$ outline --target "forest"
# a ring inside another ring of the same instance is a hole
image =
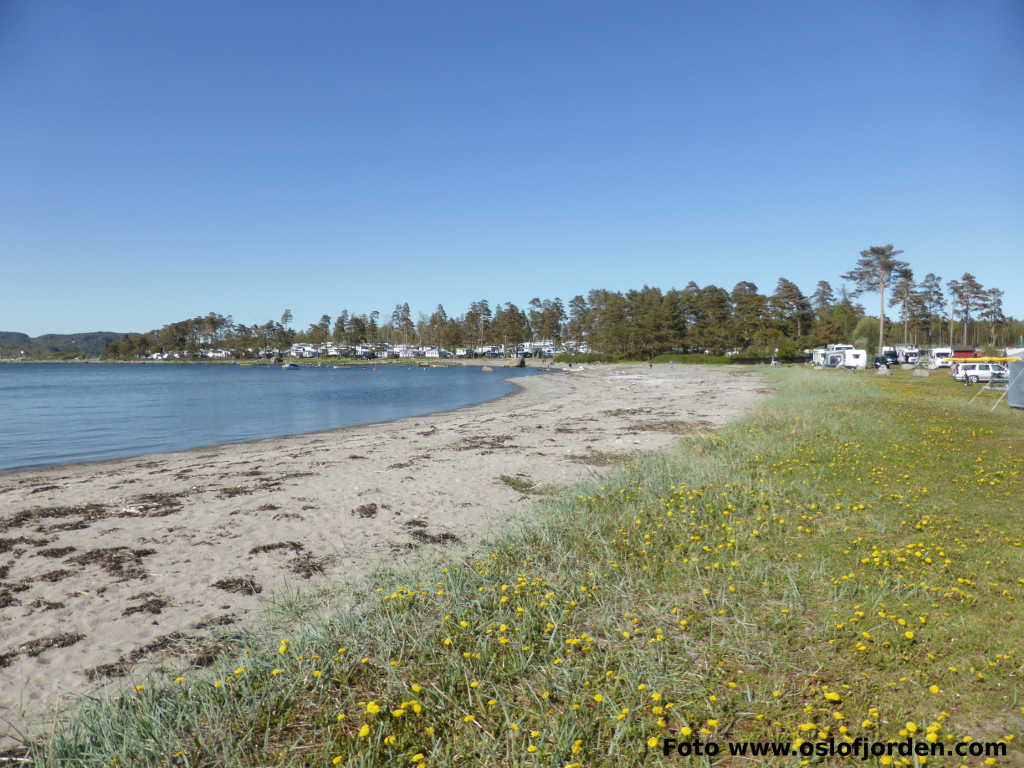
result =
[[[884,344],[908,343],[926,347],[956,344],[992,348],[1017,344],[1024,333],[1024,322],[1003,314],[1003,290],[982,285],[971,272],[947,281],[930,272],[917,280],[909,263],[896,259],[902,252],[889,245],[864,250],[838,290],[822,279],[808,295],[793,281],[781,276],[769,294],[750,281],[739,281],[731,289],[689,282],[681,289],[646,286],[624,292],[596,289],[564,301],[560,298],[533,298],[522,306],[509,301],[493,304],[486,299],[474,300],[461,314],[451,314],[439,303],[432,312],[414,315],[408,303],[397,303],[389,314],[341,309],[302,329],[293,327],[292,311],[261,324],[235,323],[230,315],[214,313],[174,322],[144,334],[132,334],[106,346],[106,357],[139,357],[155,352],[179,351],[195,355],[207,348],[228,349],[241,356],[262,348],[284,348],[299,341],[353,346],[360,343],[409,344],[447,348],[505,345],[541,340],[587,346],[594,353],[625,359],[645,359],[671,351],[794,356],[809,347],[838,342],[853,343],[872,352]],[[871,314],[858,299],[866,293],[878,294],[877,314]]]

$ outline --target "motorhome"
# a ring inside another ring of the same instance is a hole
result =
[[[951,357],[954,350],[950,347],[937,347],[928,350],[928,365],[929,369],[947,368],[951,367],[952,363]]]
[[[853,345],[845,344],[831,344],[824,348],[812,349],[811,354],[813,365],[828,368],[840,368],[865,369],[867,365],[867,351],[856,349]]]

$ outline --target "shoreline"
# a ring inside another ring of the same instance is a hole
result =
[[[534,497],[596,476],[633,455],[664,450],[685,434],[710,430],[737,416],[762,396],[762,379],[752,371],[700,366],[651,369],[638,365],[606,365],[556,376],[531,376],[518,380],[516,392],[460,409],[380,423],[92,463],[9,471],[0,476],[0,642],[0,668],[11,683],[0,690],[0,744],[49,724],[55,710],[75,696],[128,685],[134,666],[165,658],[181,667],[202,662],[210,630],[239,624],[263,609],[274,592],[326,590],[340,581],[352,585],[379,568],[401,561],[465,553],[527,511]]]
[[[504,379],[514,387],[513,391],[498,396],[494,398],[463,406],[430,412],[415,416],[400,416],[386,420],[328,428],[307,432],[296,432],[238,441],[204,444],[192,448],[150,452],[95,460],[0,469],[0,496],[4,493],[2,485],[8,475],[16,473],[40,472],[50,470],[70,469],[102,466],[124,461],[177,454],[186,455],[193,452],[214,450],[218,448],[262,443],[266,441],[281,440],[313,435],[320,435],[399,422],[406,419],[414,419],[465,411],[520,394],[524,389],[513,377]],[[551,369],[548,373],[556,373],[558,369]]]

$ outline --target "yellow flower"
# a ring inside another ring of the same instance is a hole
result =
[[[425,756],[423,753],[417,753],[410,758],[410,762],[414,763],[418,763],[424,760]]]
[[[526,751],[529,753],[534,753],[539,749],[534,745],[529,745]]]
[[[141,684],[135,686],[135,691],[140,692],[144,690],[145,686]]]
[[[335,756],[332,760],[332,765],[339,765],[342,761],[343,758],[340,756]]]
[[[370,727],[367,723],[361,726],[359,733],[359,738],[365,738],[369,735],[370,731]]]
[[[647,746],[652,749],[658,746],[659,741],[657,737],[651,736],[647,741]]]

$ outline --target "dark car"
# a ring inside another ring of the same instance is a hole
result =
[[[895,364],[897,362],[889,357],[883,356],[876,356],[873,360],[874,369],[875,367],[877,369],[883,366],[888,367]]]

